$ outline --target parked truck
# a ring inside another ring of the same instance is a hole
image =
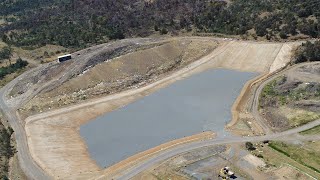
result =
[[[67,55],[59,56],[58,58],[58,62],[62,62],[67,61],[71,59],[72,59],[72,58],[71,54],[65,54]]]

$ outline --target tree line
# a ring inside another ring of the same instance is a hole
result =
[[[4,78],[7,75],[16,72],[16,71],[25,67],[28,65],[28,62],[23,60],[19,57],[15,63],[13,65],[11,62],[11,58],[13,54],[13,51],[11,47],[9,46],[4,46],[0,51],[0,62],[5,60],[9,60],[9,66],[1,67],[0,68],[0,79]]]
[[[0,79],[3,79],[6,75],[16,72],[16,71],[25,67],[28,65],[28,62],[23,60],[20,58],[18,58],[16,62],[12,64],[8,65],[10,66],[0,67]]]
[[[10,127],[7,128],[3,127],[2,123],[0,121],[0,155],[1,161],[3,161],[5,162],[2,162],[2,166],[0,168],[0,179],[4,180],[8,180],[9,179],[7,175],[8,175],[9,169],[9,159],[14,156],[14,155],[16,152],[15,148],[11,144],[11,137],[13,133],[13,129]]]
[[[199,0],[156,0],[152,1],[138,0],[20,0],[4,0],[0,5],[0,15],[14,19],[0,26],[0,35],[3,41],[18,46],[42,46],[46,44],[55,44],[73,48],[81,48],[90,45],[105,42],[114,39],[121,39],[127,37],[145,37],[155,33],[164,34],[170,33],[174,35],[183,32],[188,32],[192,30],[196,32],[207,33],[217,33],[255,37],[263,37],[270,40],[274,40],[285,39],[292,36],[320,37],[320,2],[313,0],[283,0],[279,1],[269,0],[233,0],[228,2],[221,0],[197,1]]]
[[[314,42],[307,41],[306,43],[301,43],[303,44],[299,47],[298,48],[295,54],[295,63],[309,62],[316,61],[320,61],[320,41],[318,40]]]

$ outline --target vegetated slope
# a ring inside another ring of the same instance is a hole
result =
[[[240,35],[244,37],[262,37],[274,40],[281,39],[285,39],[289,37],[319,37],[320,2],[315,0],[285,0],[281,1],[265,0],[261,1],[249,0],[217,1],[173,0],[156,0],[152,1],[138,0],[94,0],[90,1],[84,0],[56,0],[52,1],[44,0],[21,0],[11,1],[5,0],[0,3],[0,15],[4,17],[4,22],[0,27],[0,34],[5,42],[11,43],[20,46],[41,46],[47,44],[55,44],[67,47],[79,48],[84,47],[90,44],[95,44],[107,41],[110,39],[120,39],[125,37],[146,36],[156,33],[163,34],[169,33],[174,34],[191,31]]]
[[[108,54],[114,52],[112,48],[115,44],[119,44],[119,42],[107,44],[103,46],[102,51],[97,50],[96,47],[88,48],[97,51],[90,54],[85,54],[88,49],[75,53],[73,61],[51,65],[35,71],[29,76],[19,82],[11,91],[11,95],[17,98],[24,97],[31,93],[37,92],[38,87],[42,87],[41,94],[39,94],[26,105],[25,111],[34,113],[74,103],[88,99],[105,95],[125,90],[131,88],[139,87],[154,81],[175,70],[185,66],[190,63],[209,53],[216,47],[218,43],[212,40],[181,38],[183,39],[170,39],[151,43],[145,40],[127,40],[134,44],[126,49],[123,47],[119,48],[116,56]],[[65,79],[62,81],[53,82],[60,77]],[[53,81],[49,87],[44,88],[49,81]]]
[[[313,61],[320,61],[320,41],[318,40],[314,42],[312,42],[308,41],[300,46],[298,48],[295,53],[295,59],[294,63],[310,62]]]
[[[271,82],[264,88],[260,98],[260,105],[262,113],[265,117],[271,127],[275,130],[283,130],[305,124],[309,122],[320,118],[320,73],[319,69],[320,67],[320,63],[311,63],[298,68],[294,68],[289,70],[284,76],[278,78]]]
[[[15,154],[15,150],[11,143],[11,136],[13,132],[13,131],[10,127],[6,128],[2,123],[3,117],[1,117],[0,120],[0,175],[1,179],[8,179],[9,167],[9,159]]]

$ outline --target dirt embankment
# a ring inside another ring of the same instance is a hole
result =
[[[129,90],[97,99],[90,100],[83,103],[33,116],[26,119],[26,129],[29,147],[32,155],[39,165],[55,177],[63,179],[86,179],[89,177],[98,177],[104,174],[90,158],[85,145],[80,136],[78,130],[81,124],[88,122],[98,116],[114,110],[145,96],[178,80],[209,69],[216,68],[225,68],[246,71],[261,72],[259,73],[268,72],[271,66],[277,57],[283,45],[281,44],[244,42],[231,41],[222,41],[218,47],[207,55],[199,59],[200,54],[207,54],[208,52],[199,51],[193,56],[186,54],[184,43],[178,41],[178,45],[173,45],[185,49],[176,52],[185,52],[181,54],[192,63],[178,66],[179,67],[186,66],[178,70],[175,68],[167,74],[168,71],[156,71],[165,73],[164,75],[154,79],[153,83],[146,81],[147,85],[143,84],[139,86],[131,86]],[[132,56],[125,55],[107,62],[110,66],[103,63],[90,69],[83,73],[67,81],[57,88],[57,90],[47,91],[30,101],[26,107],[32,107],[38,104],[43,108],[46,100],[54,104],[48,108],[55,108],[60,106],[54,98],[61,98],[59,93],[73,92],[79,89],[81,90],[83,85],[89,84],[93,81],[92,85],[106,78],[116,78],[120,74],[109,75],[108,70],[112,72],[116,69],[120,69],[131,76],[130,72],[139,73],[139,69],[127,69],[128,64],[124,65],[120,62],[133,63],[129,59],[142,63],[138,60],[145,54],[131,53]],[[151,52],[145,52],[152,59],[155,53],[160,65],[155,69],[162,70],[163,60],[160,58],[168,59],[172,59],[167,62],[175,62],[176,58],[168,58],[167,50],[171,49],[170,44],[166,44],[151,48]],[[132,67],[136,68],[141,67],[141,72],[145,73],[149,71],[147,67],[143,70],[144,65],[132,63]],[[164,50],[155,50],[155,48],[166,48]],[[194,48],[187,52],[192,53]],[[154,64],[158,61],[151,60]],[[181,57],[175,55],[171,57]],[[70,96],[69,93],[64,96]]]
[[[216,135],[212,132],[205,132],[179,139],[168,142],[155,147],[142,152],[132,156],[108,168],[104,170],[102,175],[98,178],[101,179],[110,179],[115,177],[120,173],[126,170],[127,170],[140,162],[145,160],[153,156],[156,156],[157,154],[158,153],[177,146],[184,144],[202,140],[213,139]]]

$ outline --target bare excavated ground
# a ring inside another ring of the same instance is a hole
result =
[[[28,143],[32,156],[40,166],[56,178],[71,179],[86,179],[90,177],[104,177],[105,172],[111,173],[107,170],[103,171],[90,159],[85,145],[78,132],[80,125],[93,119],[98,116],[121,107],[170,84],[182,78],[213,68],[223,68],[265,73],[281,67],[290,61],[290,57],[291,51],[297,44],[260,43],[236,41],[219,41],[208,38],[177,38],[162,40],[140,39],[126,40],[83,50],[74,54],[74,60],[65,63],[57,64],[52,63],[36,69],[31,72],[12,89],[10,102],[14,104],[18,102],[29,102],[19,111],[24,117],[44,111],[48,112],[26,118],[26,128]],[[33,95],[38,95],[29,101],[28,97]],[[64,107],[57,110],[48,111],[59,107]],[[97,98],[108,94],[112,94],[102,98]]]
[[[274,149],[269,145],[270,142],[264,142],[254,143],[255,150],[249,151],[245,150],[244,144],[239,144],[212,146],[193,150],[167,159],[140,173],[133,178],[133,180],[146,179],[175,179],[179,180],[196,179],[219,179],[218,174],[221,168],[228,166],[235,172],[236,179],[257,179],[261,180],[276,179],[300,179],[318,179],[320,174],[314,170],[318,168],[319,151],[317,148],[319,145],[319,141],[307,141],[294,139],[293,141],[284,142],[272,142],[273,144],[276,143],[278,148],[283,151],[281,152]],[[292,157],[289,157],[283,152],[285,152]]]
[[[261,111],[270,126],[277,131],[281,131],[307,123],[320,118],[320,63],[311,63],[297,68],[293,68],[287,71],[281,76],[269,83],[264,89],[260,98],[260,103]]]
[[[264,160],[252,155],[251,153],[243,149],[242,144],[234,144],[226,146],[222,145],[218,146],[210,146],[181,154],[161,162],[145,171],[135,176],[132,180],[147,179],[175,179],[179,180],[196,179],[218,179],[219,172],[222,167],[229,166],[235,173],[236,179],[275,179],[276,177],[274,172],[275,168],[268,167]]]

